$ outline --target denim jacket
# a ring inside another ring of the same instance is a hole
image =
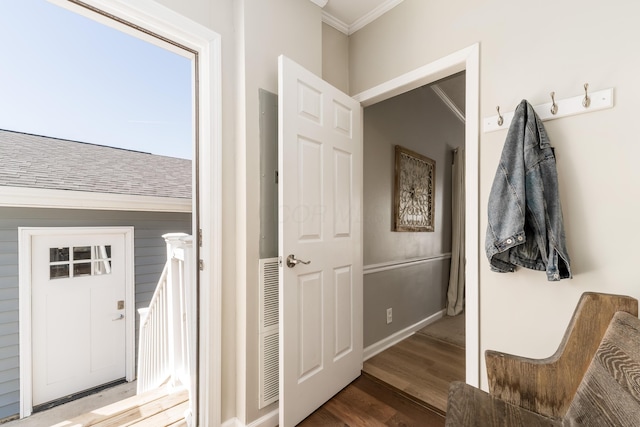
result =
[[[555,157],[544,127],[533,108],[526,100],[522,100],[516,110],[506,138],[497,172],[490,193],[488,205],[488,223],[485,245],[486,253],[493,272],[514,272],[517,266],[546,272],[549,282],[571,277],[570,262],[566,247],[561,205],[559,195]]]

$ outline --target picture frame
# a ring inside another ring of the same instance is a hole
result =
[[[394,205],[394,231],[403,232],[433,232],[435,228],[435,219],[434,215],[436,166],[435,160],[396,144],[395,149]]]

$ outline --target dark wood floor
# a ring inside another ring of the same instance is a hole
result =
[[[372,426],[441,427],[445,426],[445,417],[409,399],[386,385],[367,375],[364,374],[357,379],[298,425],[302,427],[330,426],[351,427]]]

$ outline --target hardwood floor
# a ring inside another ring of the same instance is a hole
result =
[[[332,426],[346,426],[350,427],[371,426],[408,426],[441,427],[445,425],[445,416],[449,384],[456,380],[465,380],[465,351],[463,347],[421,333],[417,333],[364,362],[363,375],[335,396],[301,423],[301,427]]]
[[[373,357],[365,362],[363,371],[400,390],[415,399],[422,401],[443,415],[446,411],[446,407],[449,384],[455,380],[465,381],[465,353],[464,348],[418,333],[417,333]]]
[[[299,424],[300,427],[354,427],[371,426],[442,427],[446,424],[443,416],[411,400],[384,384],[364,373],[357,379]]]

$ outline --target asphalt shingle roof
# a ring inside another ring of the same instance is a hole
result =
[[[0,130],[0,185],[4,186],[64,190],[191,199],[191,161],[182,159],[92,144],[4,130]]]

